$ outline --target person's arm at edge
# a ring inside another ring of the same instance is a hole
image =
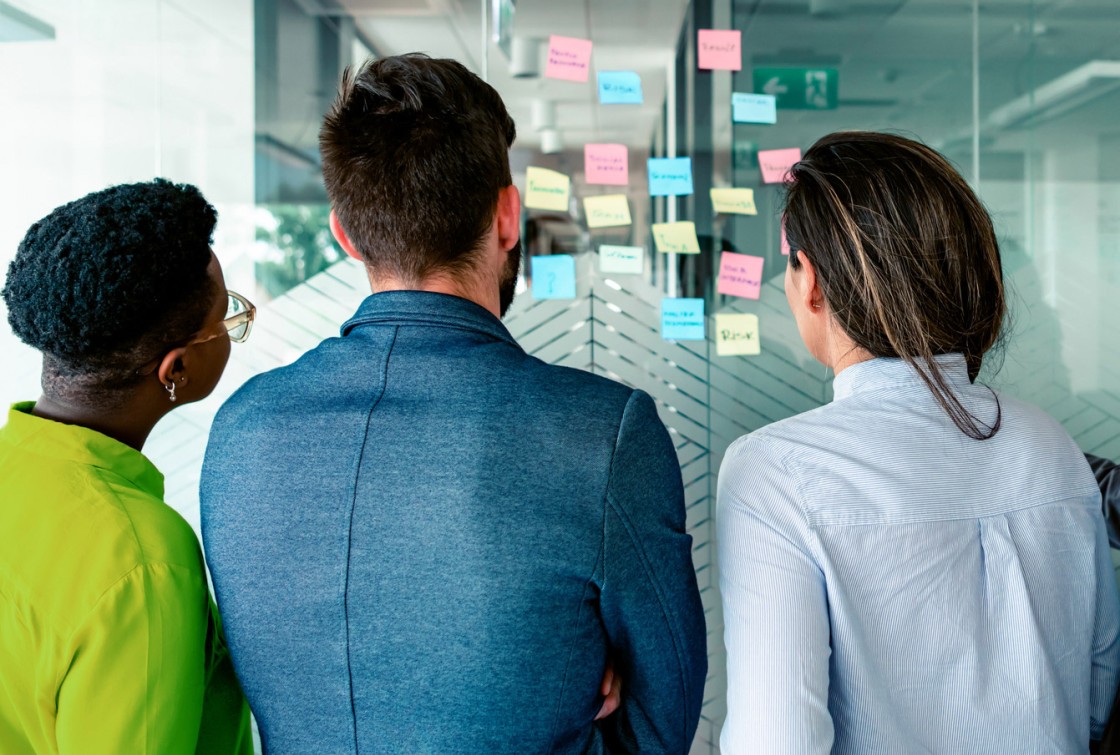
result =
[[[1111,527],[1097,526],[1095,550],[1097,574],[1097,608],[1094,626],[1090,708],[1090,751],[1114,755],[1120,754],[1120,732],[1116,731],[1117,724],[1114,703],[1117,688],[1120,683],[1120,598],[1108,540],[1111,535]],[[1103,738],[1108,745],[1101,747],[1097,744]]]
[[[642,391],[632,392],[622,416],[604,504],[604,548],[601,579],[601,611],[617,673],[622,679],[621,705],[615,714],[597,723],[610,751],[686,753],[698,727],[707,667],[705,619],[691,554],[691,537],[685,532],[685,503],[679,463],[671,438],[659,418],[653,400]]]
[[[1120,549],[1120,466],[1110,460],[1090,454],[1084,454],[1088,462],[1100,489],[1102,500],[1102,512],[1106,522],[1108,539],[1110,547],[1114,549]]]
[[[811,553],[808,528],[794,476],[766,441],[749,435],[728,449],[720,473],[717,498],[717,535],[727,657],[727,716],[721,736],[721,751],[727,755],[828,755],[834,740],[834,726],[828,709],[830,633],[824,577]]]

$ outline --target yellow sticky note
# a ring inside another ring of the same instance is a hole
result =
[[[531,166],[527,168],[525,204],[526,208],[567,212],[569,207],[570,180],[568,176],[552,170]]]
[[[614,195],[588,196],[584,200],[588,228],[597,228],[619,226],[628,226],[632,223],[628,203],[627,196],[623,194]]]
[[[757,215],[753,189],[745,188],[710,188],[710,195],[714,210],[718,213]]]
[[[717,313],[715,317],[715,335],[717,354],[721,356],[742,355],[760,355],[759,320],[757,315],[744,313]]]
[[[694,222],[690,221],[678,221],[680,222],[653,224],[652,229],[656,248],[659,252],[668,253],[698,254],[700,250]]]

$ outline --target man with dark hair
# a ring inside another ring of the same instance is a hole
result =
[[[372,61],[346,77],[319,136],[334,235],[345,250],[365,264],[373,291],[336,339],[328,339],[294,364],[253,379],[226,404],[215,422],[202,478],[203,534],[236,665],[269,753],[465,753],[687,752],[698,722],[706,669],[705,627],[685,524],[682,483],[673,445],[649,396],[586,372],[551,366],[525,354],[498,319],[512,300],[518,271],[520,200],[508,167],[515,128],[497,92],[454,61],[412,55]],[[612,664],[622,687],[603,709]]]

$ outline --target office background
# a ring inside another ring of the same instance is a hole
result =
[[[161,176],[197,184],[221,212],[215,244],[231,287],[259,303],[259,319],[249,344],[236,348],[225,381],[211,400],[176,411],[158,427],[146,451],[167,476],[167,500],[197,526],[197,481],[209,424],[222,399],[253,374],[286,363],[332,333],[368,292],[364,274],[330,242],[316,142],[319,123],[344,66],[377,55],[416,51],[459,59],[494,84],[506,99],[520,132],[512,154],[515,180],[524,191],[527,166],[552,168],[573,179],[569,211],[525,211],[526,254],[572,254],[578,271],[575,299],[537,300],[526,280],[506,323],[527,349],[544,359],[606,374],[652,393],[677,444],[685,480],[696,564],[708,616],[711,670],[695,753],[716,753],[723,708],[722,626],[712,550],[715,477],[726,446],[738,435],[830,400],[830,376],[802,347],[783,296],[777,186],[761,184],[757,150],[808,146],[823,133],[846,128],[891,129],[920,138],[945,153],[978,190],[995,218],[1013,295],[1009,337],[984,379],[1055,414],[1086,451],[1120,459],[1120,350],[1116,348],[1120,286],[1120,3],[1113,0],[484,0],[10,0],[0,3],[0,261],[6,267],[28,225],[57,205],[109,184]],[[4,327],[0,329],[0,399],[8,403],[37,396],[38,359]],[[545,49],[552,34],[588,39],[594,43],[588,84],[543,78]],[[715,292],[720,252],[727,250],[763,257],[763,286],[757,301]],[[712,336],[715,313],[757,313],[762,351],[756,356],[718,356]],[[705,340],[666,341],[659,330],[661,300],[667,297],[703,298],[708,325]],[[585,143],[621,143],[629,148],[629,187],[589,186],[583,172]],[[644,165],[650,156],[690,156],[695,192],[679,198],[650,198]],[[697,31],[734,28],[742,31],[742,71],[702,71],[697,67]],[[585,224],[583,197],[627,191],[633,224],[594,231]],[[702,250],[698,255],[664,255],[653,250],[651,222],[695,221]],[[641,75],[643,105],[600,105],[594,74],[616,69]],[[759,91],[780,96],[776,125],[732,123],[731,93]],[[712,186],[754,188],[758,215],[716,215],[707,190]],[[597,253],[602,243],[644,247],[642,274],[603,273]],[[810,81],[824,82],[815,99],[804,92]]]

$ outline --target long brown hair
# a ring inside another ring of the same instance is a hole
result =
[[[916,370],[955,425],[973,439],[989,439],[999,430],[1001,411],[990,426],[970,413],[953,392],[935,355],[963,353],[971,381],[977,379],[985,354],[999,339],[1006,309],[999,247],[990,216],[968,184],[943,156],[921,143],[893,134],[855,131],[833,133],[817,141],[793,168],[788,181],[784,222],[791,249],[790,264],[798,268],[797,250],[803,251],[816,269],[823,295],[842,328],[854,342],[874,356],[901,358]]]

